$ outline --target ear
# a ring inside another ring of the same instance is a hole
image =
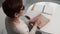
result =
[[[18,17],[18,13],[15,13],[14,16],[17,17]]]

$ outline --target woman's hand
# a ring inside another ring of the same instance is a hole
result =
[[[32,23],[36,25],[41,28],[46,25],[49,21],[50,20],[43,15],[41,14],[37,16],[30,21],[30,23]]]
[[[35,25],[39,27],[41,23],[40,20],[37,20],[35,23]]]
[[[45,26],[49,21],[49,19],[45,17],[45,16],[41,14],[37,21],[34,23],[38,24],[36,25],[41,28]]]
[[[34,23],[37,22],[37,21],[40,17],[40,13],[38,16],[34,17],[34,18],[29,20],[30,23]]]
[[[41,28],[46,25],[49,21],[49,19],[48,19],[44,16],[41,14],[32,19],[28,20],[28,22],[33,24]]]

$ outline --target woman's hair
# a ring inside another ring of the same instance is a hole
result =
[[[22,0],[5,0],[5,1],[2,5],[2,7],[4,11],[5,14],[9,17],[14,18],[15,16],[14,15],[15,13],[19,13],[21,9],[23,6],[23,4]],[[23,9],[24,9],[25,8],[23,8]]]

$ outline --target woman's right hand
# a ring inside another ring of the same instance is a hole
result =
[[[34,17],[34,18],[29,20],[30,23],[34,23],[37,22],[37,21],[40,17],[40,13],[38,16]]]
[[[35,23],[35,26],[39,27],[41,23],[40,19],[39,21],[38,19]]]

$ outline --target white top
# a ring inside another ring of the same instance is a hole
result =
[[[20,20],[20,23],[16,25],[16,28],[18,31],[19,32],[22,34],[28,34],[29,32],[28,26],[23,22],[25,21]]]
[[[6,29],[8,34],[35,34],[36,28],[36,26],[33,27],[30,33],[28,27],[25,23],[23,23],[25,22],[19,19],[20,21],[20,23],[15,25],[16,26],[14,26],[10,24],[9,23],[9,18],[6,18],[5,25],[6,25]]]

